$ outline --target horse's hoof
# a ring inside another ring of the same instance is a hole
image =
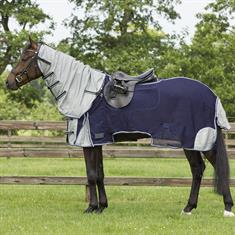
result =
[[[181,215],[185,215],[190,216],[192,215],[192,212],[185,212],[183,209],[181,212]]]
[[[95,213],[100,214],[108,207],[106,206],[101,206],[97,209],[96,209]]]
[[[83,212],[86,214],[92,213],[98,209],[98,206],[90,206]]]
[[[234,213],[230,211],[224,210],[224,217],[234,217]]]

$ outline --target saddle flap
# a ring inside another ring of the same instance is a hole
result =
[[[131,101],[134,94],[133,90],[135,85],[128,86],[124,87],[121,85],[120,86],[116,84],[115,84],[113,80],[110,81],[106,83],[108,84],[105,85],[103,93],[107,103],[113,107],[116,108],[121,108],[127,106]],[[130,91],[131,89],[132,91],[132,92]]]

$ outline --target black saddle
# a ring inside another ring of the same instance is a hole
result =
[[[153,68],[149,70],[140,75],[136,76],[132,76],[128,75],[125,73],[120,71],[116,72],[112,75],[111,76],[111,80],[105,85],[104,90],[104,96],[108,104],[116,108],[121,108],[127,106],[131,101],[133,97],[136,84],[141,83],[146,83],[156,81],[156,78],[154,74],[154,70]]]

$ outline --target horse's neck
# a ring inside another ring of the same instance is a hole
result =
[[[92,69],[89,65],[85,65],[81,62],[76,60],[72,57],[61,52],[59,52],[48,46],[42,45],[39,51],[39,56],[46,61],[47,61],[51,64],[49,65],[43,61],[39,61],[39,66],[44,76],[50,75],[45,79],[46,84],[51,91],[53,95],[57,98],[59,97],[58,104],[58,108],[64,115],[68,116],[79,117],[83,114],[90,108],[92,103],[96,97],[96,93],[100,90],[104,81],[105,74],[99,71]]]
[[[70,78],[72,73],[71,73],[74,68],[75,70],[75,66],[72,65],[77,64],[76,69],[83,69],[84,65],[84,64],[78,61],[77,61],[72,57],[64,53],[57,51],[54,49],[48,46],[43,44],[40,48],[39,53],[39,57],[43,59],[38,61],[39,62],[39,66],[44,76],[46,76],[51,73],[57,74],[56,75],[56,79],[60,81],[61,82],[65,82],[70,75]],[[43,60],[44,60],[50,63],[45,63]],[[78,64],[80,67],[78,68]]]

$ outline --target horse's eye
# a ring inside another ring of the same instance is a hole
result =
[[[27,52],[26,54],[22,55],[21,60],[25,62],[26,61],[31,57],[28,55],[27,56]]]
[[[31,50],[27,50],[23,52],[21,58],[21,60],[25,62],[26,61],[34,56],[34,52]]]

